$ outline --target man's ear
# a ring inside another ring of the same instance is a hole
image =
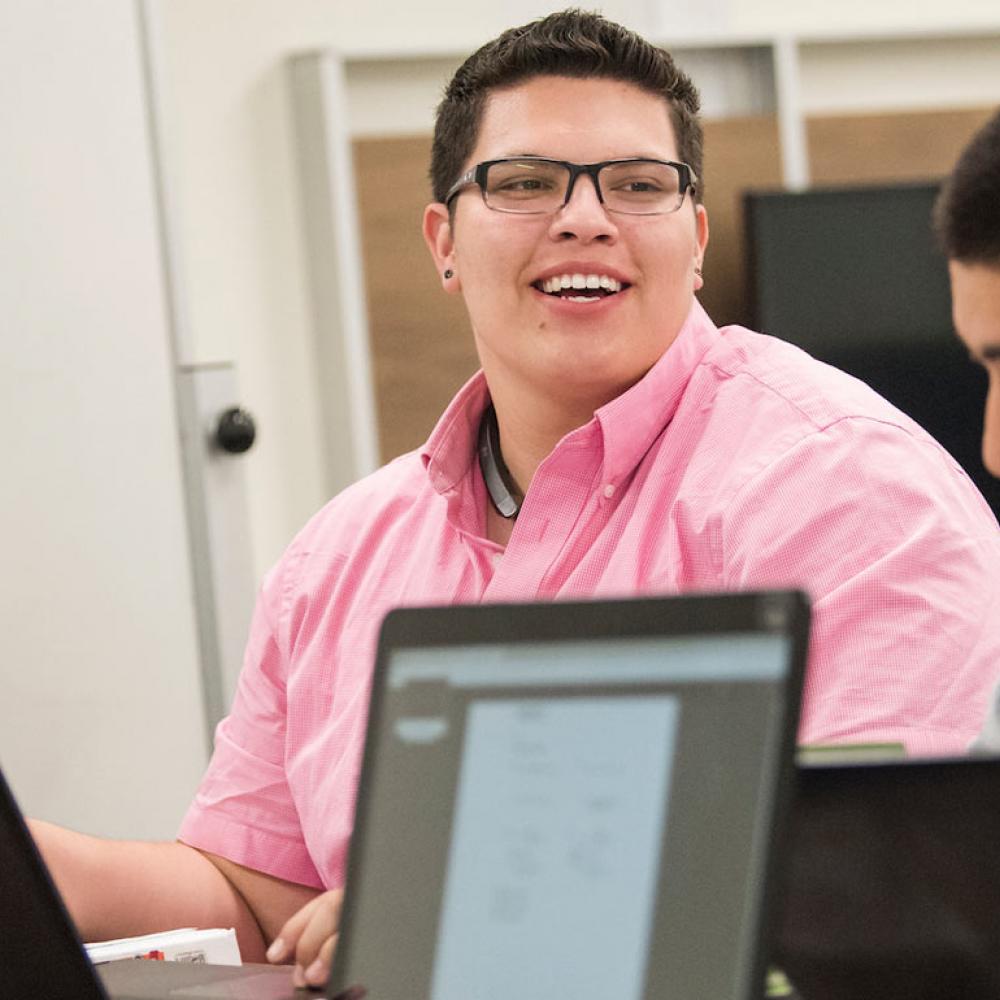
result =
[[[695,209],[696,217],[696,239],[702,259],[703,259],[709,240],[709,233],[708,214],[703,204],[698,204]]]
[[[447,207],[441,203],[431,203],[425,208],[423,220],[423,236],[430,252],[443,287],[446,291],[454,293],[461,290],[455,260],[455,249],[451,223]]]

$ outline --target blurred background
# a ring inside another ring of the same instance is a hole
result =
[[[477,366],[462,303],[443,294],[420,235],[433,112],[445,81],[466,55],[501,29],[555,9],[530,2],[345,3],[340,0],[6,0],[0,7],[0,205],[0,405],[6,461],[0,480],[4,560],[0,597],[6,642],[0,673],[0,760],[26,811],[98,833],[171,838],[208,757],[211,730],[230,699],[257,582],[305,520],[342,486],[424,440],[449,398]],[[706,198],[712,229],[702,300],[716,322],[753,324],[858,372],[908,409],[934,404],[921,415],[980,483],[977,446],[982,387],[952,338],[944,263],[934,252],[926,217],[937,185],[970,135],[1000,102],[1000,10],[994,0],[794,2],[790,0],[617,0],[602,11],[670,49],[702,90],[706,132]]]

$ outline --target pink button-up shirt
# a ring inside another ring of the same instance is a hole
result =
[[[386,610],[401,604],[472,602],[768,587],[803,587],[814,599],[814,628],[800,734],[802,741],[902,740],[911,753],[961,752],[978,731],[1000,666],[1000,534],[987,505],[955,462],[921,429],[862,384],[780,341],[734,327],[717,330],[697,304],[673,345],[641,381],[563,439],[535,474],[506,550],[484,538],[486,494],[476,460],[476,432],[488,391],[480,374],[452,402],[421,452],[403,456],[346,490],[313,517],[263,583],[232,714],[218,726],[213,760],[181,828],[180,839],[276,877],[320,887],[341,885],[359,771],[377,629]]]

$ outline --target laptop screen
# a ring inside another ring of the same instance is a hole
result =
[[[809,1000],[995,1000],[1000,994],[1000,865],[996,862],[1000,840],[1000,758],[962,758],[800,768],[784,861],[785,899],[776,926],[774,958]]]
[[[566,606],[548,605],[549,613],[567,620],[564,635],[531,636],[531,620],[504,630],[503,641],[489,641],[489,608],[464,642],[461,616],[447,641],[391,642],[384,648],[347,890],[347,908],[338,959],[343,985],[360,981],[379,997],[423,995],[435,1000],[505,997],[641,998],[671,994],[744,997],[755,970],[756,921],[787,719],[786,693],[793,660],[792,632],[714,628],[698,634],[666,628],[649,601],[643,603],[652,635],[618,622],[618,635],[601,635],[593,617],[582,628]]]

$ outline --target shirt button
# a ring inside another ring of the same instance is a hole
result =
[[[604,497],[609,499],[613,497],[616,489],[614,485],[609,483],[605,485],[603,489],[603,493]]]

